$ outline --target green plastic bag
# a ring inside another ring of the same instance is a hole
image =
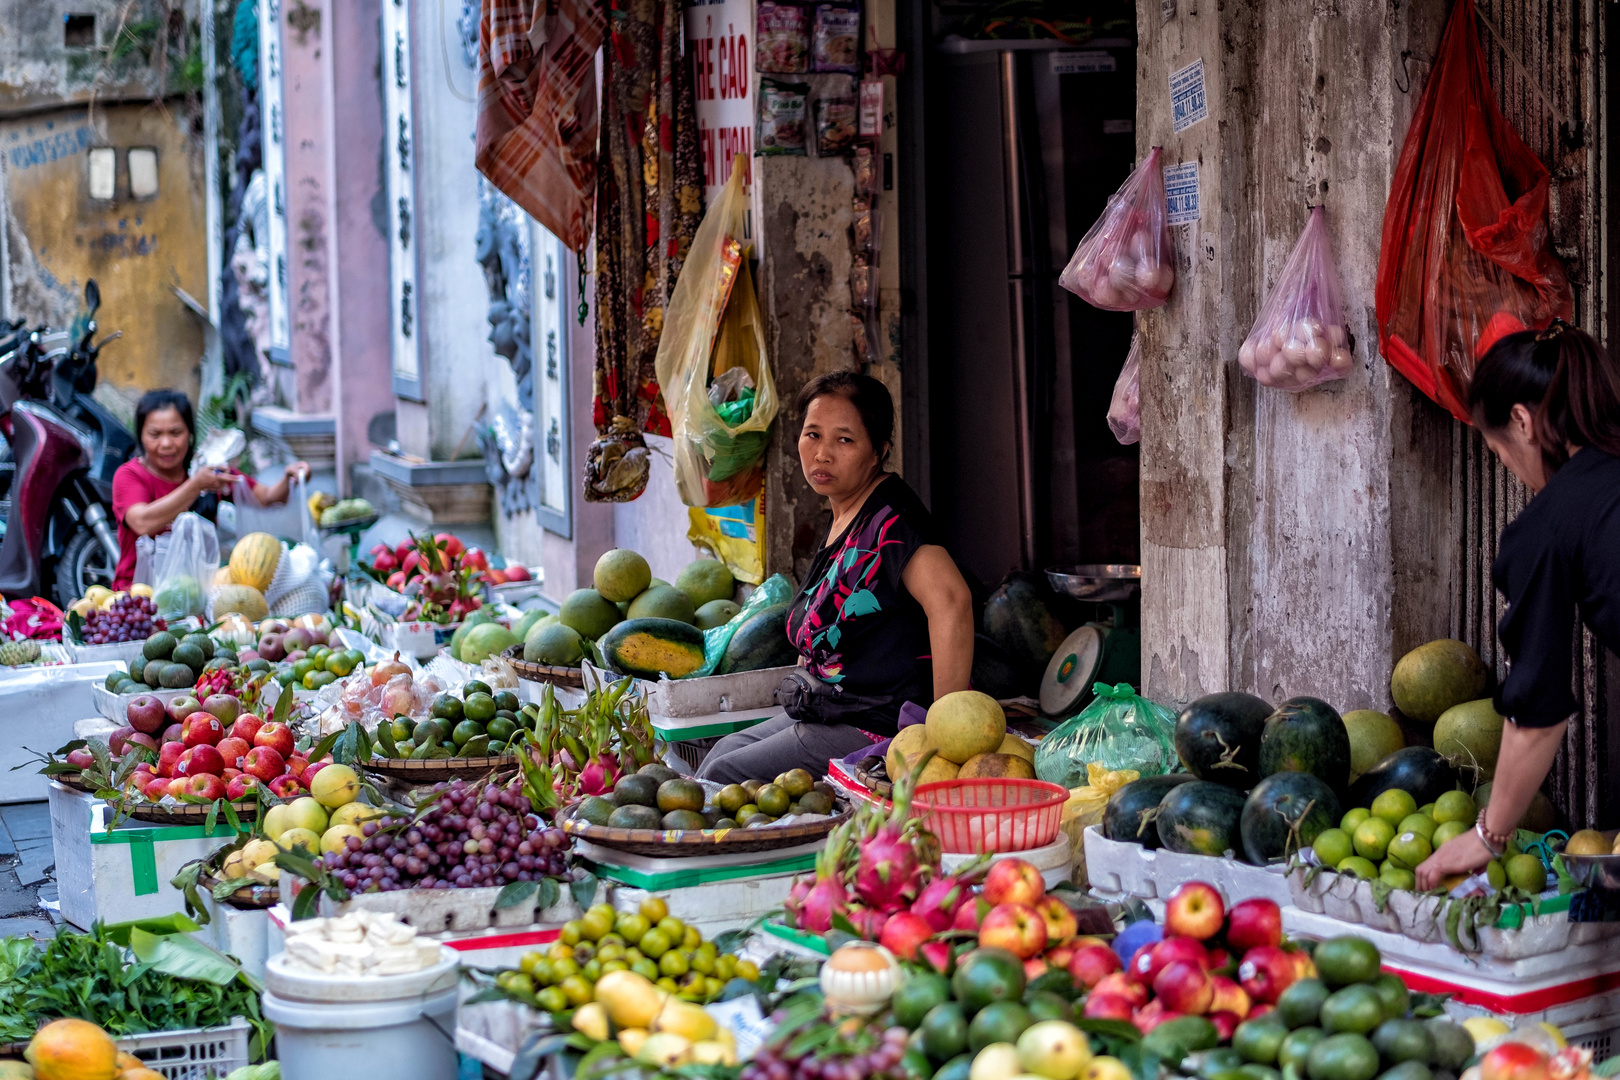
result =
[[[1088,764],[1097,763],[1109,770],[1136,770],[1143,778],[1173,770],[1179,762],[1174,747],[1175,716],[1170,710],[1138,695],[1130,684],[1122,683],[1112,686],[1098,681],[1094,686],[1095,698],[1083,711],[1061,724],[1037,744],[1034,765],[1037,778],[1071,789],[1088,785]]]
[[[705,664],[684,678],[695,678],[713,674],[722,659],[735,633],[752,617],[765,609],[791,601],[797,590],[793,582],[782,574],[774,574],[754,590],[736,615],[726,623],[705,631]]]

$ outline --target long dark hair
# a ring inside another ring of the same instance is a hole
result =
[[[135,438],[144,453],[143,433],[146,421],[152,413],[171,408],[177,411],[188,432],[189,439],[183,467],[188,471],[196,446],[196,431],[193,407],[188,397],[182,392],[172,389],[157,389],[146,392],[138,401],[135,416]]]
[[[847,398],[855,407],[880,460],[880,467],[886,463],[892,444],[894,421],[894,406],[892,397],[886,385],[874,377],[849,371],[835,371],[818,376],[805,385],[796,398],[796,408],[802,420],[810,404],[819,397],[835,394]]]
[[[1523,404],[1533,413],[1534,434],[1549,475],[1563,465],[1569,456],[1568,446],[1591,446],[1620,457],[1620,372],[1603,346],[1587,333],[1556,319],[1547,330],[1514,332],[1495,343],[1473,371],[1468,402],[1475,425],[1484,430],[1499,430],[1507,424],[1514,405]]]

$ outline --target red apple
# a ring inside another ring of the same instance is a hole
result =
[[[1053,943],[1065,941],[1074,936],[1078,929],[1076,915],[1062,900],[1055,896],[1044,896],[1034,905],[1046,924],[1048,940]]]
[[[266,783],[272,781],[286,773],[285,759],[278,751],[268,746],[255,746],[244,755],[242,767],[243,771]]]
[[[1257,1003],[1252,1006],[1246,1019],[1257,1019],[1275,1011],[1276,1007],[1273,1003]]]
[[[1205,941],[1219,933],[1225,921],[1225,906],[1219,893],[1211,886],[1203,882],[1191,881],[1180,885],[1166,902],[1163,924],[1166,936],[1179,936]]]
[[[136,732],[126,738],[126,745],[131,748],[138,747],[148,750],[155,757],[159,751],[160,747],[158,742],[152,735],[140,732]]]
[[[1207,950],[1206,969],[1212,972],[1219,971],[1227,968],[1233,964],[1231,955],[1226,949],[1219,947],[1212,947]]]
[[[1295,964],[1297,979],[1317,978],[1318,973],[1317,969],[1311,956],[1303,951],[1294,951],[1290,952]]]
[[[237,697],[227,694],[217,693],[211,695],[203,701],[203,709],[217,717],[224,726],[228,727],[233,724],[241,713],[241,703]]]
[[[324,761],[309,762],[304,769],[298,774],[301,782],[307,787],[311,786],[314,776],[332,762]]]
[[[994,861],[985,877],[983,892],[984,899],[994,906],[1011,903],[1033,907],[1045,894],[1044,882],[1038,869],[1028,862],[1017,858],[1009,858]]]
[[[182,723],[182,741],[189,747],[207,744],[216,746],[224,737],[224,727],[219,718],[205,711],[198,711],[187,717]]]
[[[223,759],[216,747],[206,744],[200,744],[185,751],[177,762],[175,768],[176,775],[187,776],[206,774],[218,777],[225,767]]]
[[[1134,981],[1122,970],[1104,977],[1092,990],[1093,996],[1118,996],[1130,1002],[1133,1008],[1138,1008],[1146,1004],[1149,998],[1149,991],[1145,984]]]
[[[285,658],[287,650],[281,633],[267,633],[260,637],[257,650],[261,658],[274,663],[280,662]]]
[[[1137,1012],[1133,1020],[1139,1030],[1145,1035],[1161,1024],[1180,1017],[1182,1015],[1164,1007],[1158,1000],[1154,1000]]]
[[[219,776],[208,774],[198,774],[187,777],[185,789],[187,794],[211,802],[224,797],[228,791],[225,783]]]
[[[1134,1007],[1131,1001],[1118,995],[1092,993],[1086,997],[1083,1013],[1085,1018],[1131,1021]]]
[[[1251,1004],[1251,1000],[1247,992],[1236,982],[1229,978],[1217,975],[1211,977],[1214,995],[1210,1008],[1211,1013],[1224,1012],[1234,1014],[1241,1020],[1247,1017]]]
[[[1277,947],[1262,946],[1246,952],[1238,971],[1238,981],[1254,1002],[1275,1003],[1283,991],[1298,979],[1298,969],[1292,955]]]
[[[1142,983],[1151,984],[1162,969],[1171,963],[1180,960],[1207,967],[1207,953],[1200,942],[1187,938],[1166,938],[1150,946],[1144,946],[1132,960],[1132,972]]]
[[[296,752],[286,758],[286,772],[294,776],[301,778],[309,764],[306,758]]]
[[[168,793],[170,780],[160,776],[152,779],[143,786],[142,790],[146,799],[155,802],[159,801]]]
[[[1019,903],[1000,903],[985,916],[979,930],[978,940],[981,947],[1003,948],[1022,959],[1026,959],[1043,951],[1047,942],[1046,925],[1039,913],[1030,905]]]
[[[263,725],[254,736],[253,745],[269,747],[275,750],[285,759],[293,754],[295,745],[291,730],[285,723],[270,722]]]
[[[1116,953],[1106,946],[1090,945],[1075,951],[1067,967],[1068,972],[1075,982],[1088,988],[1095,988],[1107,976],[1121,970],[1122,965]]]
[[[127,740],[129,736],[136,733],[133,727],[126,725],[117,728],[109,734],[107,742],[109,751],[114,757],[122,757],[127,747]]]
[[[295,798],[304,793],[304,789],[295,776],[285,774],[272,780],[268,784],[269,790],[279,798],[285,799]]]
[[[1230,912],[1226,938],[1232,949],[1241,955],[1253,948],[1264,946],[1280,946],[1283,934],[1280,906],[1268,898],[1249,898],[1234,905]]]
[[[295,627],[284,635],[283,640],[291,659],[291,653],[298,651],[307,652],[314,644],[313,637],[309,630],[299,627]]]
[[[248,797],[258,788],[260,781],[256,776],[243,773],[228,781],[227,785],[226,798],[234,802]]]
[[[1077,945],[1075,939],[1069,939],[1058,944],[1049,946],[1045,956],[1053,968],[1067,969],[1074,955],[1081,946]]]
[[[1032,981],[1040,976],[1045,974],[1052,969],[1045,958],[1041,956],[1028,957],[1024,962],[1026,982]]]
[[[233,736],[222,739],[217,745],[217,749],[228,767],[240,769],[242,760],[252,748],[249,743]]]
[[[993,906],[979,896],[972,896],[965,900],[957,909],[952,921],[951,929],[977,931],[984,917]]]
[[[879,941],[882,946],[901,959],[915,961],[920,945],[933,936],[934,930],[924,918],[909,911],[900,911],[889,917],[883,927]],[[317,768],[318,764],[309,767]]]
[[[1155,977],[1152,984],[1156,998],[1163,1002],[1165,1008],[1184,1014],[1201,1015],[1209,1011],[1214,995],[1214,990],[1210,977],[1200,964],[1183,960],[1177,960],[1165,966]]]
[[[132,699],[126,707],[126,720],[135,730],[149,734],[157,734],[169,721],[163,702],[153,694],[141,694]]]
[[[1209,1015],[1209,1019],[1216,1029],[1222,1042],[1228,1042],[1243,1019],[1233,1012],[1216,1011]]]
[[[67,763],[81,770],[94,767],[94,755],[86,748],[81,747],[70,752],[66,757]]]
[[[174,776],[175,766],[186,749],[181,742],[165,742],[160,750],[157,771],[157,775],[168,778]]]
[[[182,795],[186,793],[186,785],[189,783],[190,777],[176,775],[167,781],[168,786],[167,790],[169,795],[177,799]]]
[[[172,742],[181,743],[183,732],[182,723],[176,722],[168,725],[163,731],[161,737],[161,743],[167,743]]]
[[[1546,1059],[1539,1050],[1525,1043],[1505,1042],[1488,1052],[1480,1062],[1480,1080],[1546,1080],[1548,1073]]]
[[[239,663],[243,665],[251,663],[252,661],[260,658],[259,654],[256,649],[249,647],[240,651],[238,655]]]
[[[254,714],[245,713],[240,715],[230,728],[228,736],[244,740],[251,746],[258,731],[263,727],[265,722]]]
[[[193,696],[188,693],[169,701],[166,711],[169,717],[174,723],[181,723],[192,714],[201,710],[201,703]]]

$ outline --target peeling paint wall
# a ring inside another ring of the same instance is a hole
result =
[[[155,0],[0,0],[0,115],[52,109],[63,105],[165,96],[164,78],[139,51],[123,47],[119,56],[112,55],[121,28],[143,31],[163,6]],[[193,1],[180,6],[189,21],[197,18],[197,4]]]

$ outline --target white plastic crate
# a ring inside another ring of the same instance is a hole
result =
[[[225,1027],[142,1034],[117,1040],[118,1047],[141,1059],[147,1067],[172,1080],[214,1080],[249,1064],[249,1050],[252,1028],[244,1018],[238,1017]]]
[[[85,663],[103,661],[119,661],[126,665],[141,655],[145,642],[145,638],[108,644],[90,645],[75,643],[68,644],[76,663]]]
[[[1181,854],[1162,849],[1148,849],[1139,844],[1108,840],[1096,824],[1084,831],[1084,854],[1092,893],[1103,900],[1115,900],[1133,897],[1146,901],[1156,914],[1162,913],[1163,901],[1183,882],[1196,880],[1210,884],[1220,891],[1228,906],[1249,898],[1267,898],[1286,908],[1291,902],[1288,879],[1279,868],[1273,869],[1251,865],[1232,858]]]

